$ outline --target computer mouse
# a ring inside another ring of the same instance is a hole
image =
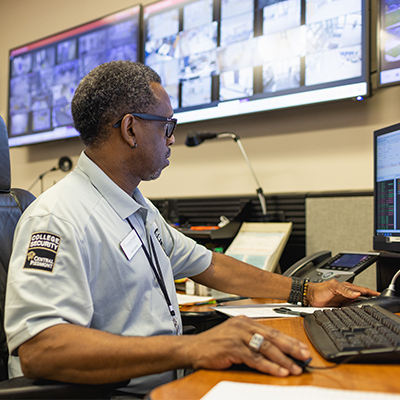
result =
[[[240,371],[247,371],[261,373],[258,370],[248,366],[245,364],[233,364],[229,369],[229,370]],[[312,359],[312,358],[307,359],[303,361],[295,358],[289,355],[290,354],[285,354],[288,358],[292,359],[297,365],[301,367],[303,372],[308,372],[307,369],[308,364],[309,364]]]
[[[301,368],[302,368],[303,373],[308,371],[307,369],[308,365],[311,361],[312,359],[311,357],[305,360],[301,360],[297,359],[290,355],[286,354],[287,357],[291,359]]]
[[[346,306],[359,306],[368,305],[373,306],[377,305],[389,311],[396,313],[400,312],[400,297],[389,296],[385,296],[379,295],[380,296],[365,297],[361,296],[356,299],[348,304]]]

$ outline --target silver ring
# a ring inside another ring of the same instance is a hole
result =
[[[258,352],[264,340],[264,338],[261,334],[255,333],[252,337],[249,343],[249,346],[253,351]]]

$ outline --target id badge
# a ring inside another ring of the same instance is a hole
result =
[[[134,229],[120,242],[120,246],[128,260],[129,262],[132,258],[140,248],[143,245]]]

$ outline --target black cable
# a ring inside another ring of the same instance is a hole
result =
[[[345,363],[347,363],[354,359],[363,353],[361,352],[360,352],[355,355],[350,356],[346,357],[333,365],[329,366],[314,366],[308,365],[304,368],[307,369],[320,370],[331,369],[335,368]]]
[[[54,167],[50,169],[41,174],[29,187],[27,190],[29,191],[34,187],[36,183],[40,180],[42,181],[44,176],[48,173],[54,171],[58,169],[55,167]],[[42,191],[43,193],[43,188]]]

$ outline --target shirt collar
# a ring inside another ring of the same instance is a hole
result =
[[[135,188],[133,198],[122,189],[103,172],[83,151],[78,161],[75,171],[78,173],[86,175],[92,184],[121,218],[122,219],[126,219],[142,207],[152,214],[154,213],[149,209],[147,200],[143,196],[138,188]]]

